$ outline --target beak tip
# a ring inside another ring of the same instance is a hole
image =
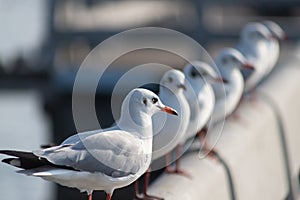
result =
[[[252,70],[255,70],[255,68],[252,64],[248,63],[245,63],[243,66],[244,68]]]
[[[219,83],[225,83],[225,84],[229,82],[224,78],[220,77],[222,78],[216,78],[215,81]]]
[[[160,110],[162,110],[162,111],[170,114],[178,116],[178,114],[176,110],[170,107],[166,106]]]
[[[178,87],[179,89],[183,89],[185,92],[187,90],[186,86],[183,84],[179,84]]]

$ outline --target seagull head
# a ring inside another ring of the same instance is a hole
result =
[[[134,111],[132,110],[136,110],[139,112],[144,112],[152,116],[154,114],[160,111],[161,111],[174,115],[178,115],[176,110],[163,104],[158,96],[151,91],[146,89],[138,88],[137,89],[133,89],[127,96],[124,101],[125,102],[127,101],[129,105],[129,110]]]
[[[233,48],[226,48],[222,50],[217,57],[216,61],[218,66],[219,67],[228,70],[236,68],[243,69],[243,68],[253,70],[255,69],[252,64],[250,64],[244,56],[237,50]]]
[[[248,43],[257,43],[257,42],[266,40],[267,41],[274,37],[273,36],[266,26],[260,23],[248,23],[243,29],[241,33],[241,39]]]
[[[208,64],[204,62],[198,61],[194,61],[192,62],[187,64],[184,68],[184,71],[183,69],[186,79],[192,84],[198,84],[200,80],[201,81],[204,81],[205,83],[224,82],[225,82],[225,80],[217,74],[217,73],[213,68],[213,67]]]
[[[268,28],[267,29],[271,32],[272,36],[278,40],[286,40],[288,39],[287,35],[283,29],[276,23],[272,21],[268,20],[264,21],[261,23]]]
[[[175,93],[177,93],[181,91],[186,90],[185,82],[185,78],[184,74],[181,71],[173,69],[168,71],[163,75],[163,76],[160,82],[161,87],[164,87]]]

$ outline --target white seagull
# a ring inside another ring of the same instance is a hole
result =
[[[246,70],[242,70],[245,80],[245,93],[252,91],[263,78],[267,69],[268,63],[268,59],[265,59],[270,56],[269,42],[270,38],[272,38],[272,34],[270,32],[265,26],[260,23],[249,23],[242,29],[240,40],[236,48],[245,56],[247,60],[255,66],[255,70],[250,73]]]
[[[33,176],[40,177],[46,180],[52,181],[62,185],[79,189],[81,192],[85,192],[89,195],[88,199],[92,200],[92,192],[95,190],[104,190],[107,194],[107,200],[110,200],[115,189],[127,186],[139,178],[148,168],[151,162],[152,144],[153,133],[151,116],[159,111],[163,111],[177,116],[176,111],[162,103],[157,95],[150,91],[145,89],[133,89],[126,97],[122,104],[121,117],[117,126],[107,129],[84,133],[81,138],[80,133],[66,140],[69,140],[61,145],[41,150],[30,152],[7,150],[1,150],[0,153],[17,157],[4,159],[3,162],[24,169],[18,172]]]
[[[215,95],[216,101],[212,120],[212,124],[225,120],[228,116],[232,114],[238,105],[241,99],[244,89],[244,81],[242,75],[240,71],[242,69],[249,69],[253,70],[254,69],[253,65],[249,63],[245,57],[237,50],[232,48],[224,48],[218,55],[215,60],[217,66],[222,78],[225,80],[224,85],[217,83],[212,84]]]
[[[162,78],[160,82],[159,96],[162,102],[168,102],[168,105],[175,109],[178,113],[178,118],[170,115],[165,115],[162,113],[158,113],[153,116],[153,127],[154,137],[152,159],[155,160],[160,158],[166,155],[167,161],[167,171],[172,172],[169,167],[170,161],[169,159],[170,153],[176,146],[178,149],[177,155],[178,153],[180,155],[181,148],[180,143],[185,133],[189,123],[190,111],[188,103],[184,95],[184,91],[186,90],[185,81],[185,77],[183,73],[178,70],[173,69],[166,72]],[[179,166],[179,159],[177,158],[176,162],[176,166],[175,173],[181,173]]]
[[[170,156],[171,151],[177,147],[177,155],[181,155],[181,150],[180,143],[186,131],[189,121],[190,111],[188,103],[185,98],[183,92],[186,88],[185,83],[185,77],[183,73],[178,70],[173,69],[166,72],[163,76],[160,82],[159,96],[162,102],[167,102],[169,106],[173,108],[178,111],[178,116],[174,117],[170,115],[166,115],[159,113],[157,113],[152,117],[153,121],[153,130],[154,136],[152,158],[153,161],[161,158],[166,155],[166,161],[161,168],[167,166],[167,172],[172,173],[185,173],[180,170],[179,163],[179,159],[180,158],[176,157],[176,166],[175,170],[171,170],[169,167],[171,161]],[[150,168],[146,174],[144,187],[143,192],[143,197],[139,197],[138,192],[138,184],[136,181],[136,199],[161,199],[163,198],[148,195],[147,192],[148,182],[149,184]]]
[[[185,134],[182,141],[186,141],[192,138],[202,129],[207,125],[212,114],[214,109],[215,103],[215,97],[213,89],[210,84],[217,82],[223,82],[222,78],[220,78],[216,72],[211,66],[206,63],[200,61],[196,61],[189,63],[185,66],[183,70],[186,78],[186,82],[187,90],[183,92],[189,104],[190,110],[190,115],[189,124]]]
[[[265,76],[267,76],[272,70],[275,66],[279,58],[280,52],[280,41],[288,39],[287,38],[287,36],[283,29],[277,24],[275,22],[267,20],[262,22],[263,25],[266,26],[273,36],[268,40],[269,44],[269,50],[268,63],[267,68],[265,72]]]
[[[231,48],[224,48],[217,56],[215,59],[215,63],[217,67],[221,77],[223,85],[217,82],[211,83],[215,96],[215,104],[211,118],[210,124],[214,125],[217,123],[224,122],[226,118],[232,114],[238,105],[241,99],[244,89],[244,80],[240,70],[244,68],[253,70],[254,68],[247,60],[238,50]],[[203,148],[205,152],[208,152],[208,155],[214,157],[214,151],[209,150],[209,146],[206,142],[205,138],[207,134],[207,128],[201,130],[198,135],[203,142]]]

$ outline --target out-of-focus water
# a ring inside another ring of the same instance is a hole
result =
[[[39,144],[43,144],[49,142],[50,131],[49,128],[49,123],[42,109],[41,99],[37,92],[31,91],[0,91],[0,149],[7,149],[32,150],[39,148]],[[52,183],[43,180],[39,178],[31,177],[16,173],[17,168],[12,167],[3,163],[0,163],[0,199],[18,200],[22,199],[33,200],[51,200],[54,198],[53,193],[53,187]],[[7,156],[0,155],[1,160]]]

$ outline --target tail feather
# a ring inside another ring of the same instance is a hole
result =
[[[1,161],[3,162],[13,166],[24,169],[30,169],[39,167],[51,164],[50,162],[45,159],[41,158],[39,158],[36,156],[31,152],[16,151],[10,150],[0,150],[0,154],[4,154],[16,157],[18,158],[8,158]]]
[[[71,167],[67,166],[56,165],[48,161],[47,159],[43,158],[37,156],[31,152],[18,151],[12,150],[0,150],[0,154],[4,154],[16,157],[17,158],[7,158],[2,160],[2,162],[3,162],[16,167],[27,170],[44,167],[48,167],[73,170],[77,170]]]
[[[18,167],[20,168],[21,166],[21,162],[19,158],[6,158],[8,159],[3,159],[2,162],[6,163],[13,166]]]

